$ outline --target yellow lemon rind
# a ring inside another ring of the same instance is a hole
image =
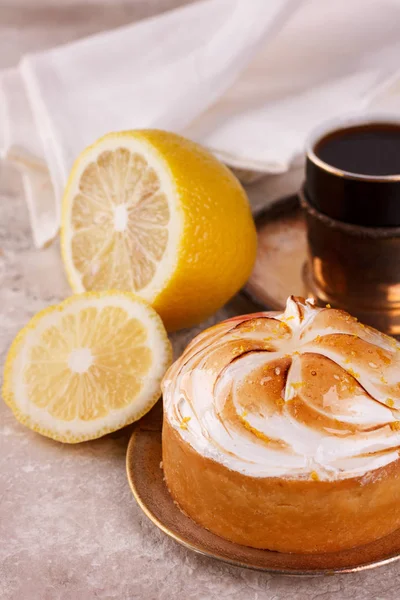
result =
[[[235,176],[206,150],[199,145],[180,136],[159,130],[138,130],[108,134],[86,149],[76,161],[69,180],[63,202],[63,222],[61,234],[63,257],[71,287],[76,291],[83,291],[82,282],[74,267],[69,246],[72,231],[69,218],[75,184],[80,178],[80,170],[93,153],[93,160],[110,143],[133,139],[147,149],[156,159],[164,176],[168,176],[170,183],[167,195],[181,228],[175,254],[160,277],[157,271],[154,279],[158,281],[148,295],[136,292],[147,300],[161,316],[168,332],[197,324],[214,313],[241,289],[250,275],[256,258],[257,236],[246,194]]]
[[[104,292],[86,292],[82,294],[72,296],[57,305],[46,307],[33,316],[26,326],[21,329],[13,340],[7,355],[4,368],[4,377],[2,391],[4,401],[11,409],[16,419],[30,429],[44,436],[60,442],[73,444],[99,438],[134,423],[148,413],[161,396],[161,391],[150,396],[143,409],[137,413],[131,418],[113,427],[103,427],[94,434],[82,435],[64,435],[44,427],[39,423],[31,419],[29,415],[23,413],[17,406],[12,388],[12,379],[14,363],[23,345],[27,335],[30,331],[35,330],[37,325],[47,316],[54,312],[62,312],[66,306],[74,303],[77,299],[111,297],[118,295],[127,297],[149,309],[157,325],[157,330],[160,335],[160,339],[165,345],[166,354],[165,365],[165,371],[172,362],[172,347],[160,317],[145,300],[130,292],[109,290]],[[161,384],[162,375],[159,379]]]

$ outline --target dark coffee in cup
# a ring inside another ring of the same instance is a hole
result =
[[[335,220],[370,227],[393,227],[400,226],[400,122],[380,121],[343,124],[315,135],[309,144],[307,151],[305,193],[314,207]]]

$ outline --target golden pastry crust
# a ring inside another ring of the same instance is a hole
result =
[[[303,299],[291,297],[284,313],[260,313],[238,317],[221,323],[197,336],[166,374],[163,382],[164,400],[163,463],[167,484],[178,505],[194,520],[214,533],[240,544],[285,552],[333,552],[373,541],[400,527],[400,348],[395,340],[359,323],[347,313],[329,308],[321,309]]]
[[[400,459],[361,477],[334,481],[301,480],[278,478],[256,478],[243,475],[199,454],[187,444],[164,418],[163,433],[163,468],[168,487],[173,498],[184,512],[200,525],[220,536],[238,544],[283,552],[306,553],[321,553],[338,551],[371,542],[388,534],[400,527]]]

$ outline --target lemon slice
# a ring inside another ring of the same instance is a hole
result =
[[[7,356],[4,378],[3,396],[18,420],[35,431],[56,440],[73,443],[95,438],[119,429],[143,416],[155,403],[160,395],[160,382],[172,358],[171,346],[160,317],[146,302],[130,293],[113,292],[87,293],[72,297],[58,305],[50,307],[38,313],[16,337]]]
[[[255,259],[256,243],[255,229],[246,195],[234,175],[202,147],[175,134],[156,130],[143,130],[108,134],[84,151],[78,158],[71,173],[64,196],[61,234],[63,258],[70,283],[74,291],[117,289],[132,291],[151,303],[160,315],[169,330],[192,325],[206,318],[221,306],[244,284],[250,273]]]

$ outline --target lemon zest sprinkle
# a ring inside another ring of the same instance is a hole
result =
[[[354,377],[354,378],[358,378],[360,377],[359,373],[355,372],[352,368],[348,368],[350,369],[347,369],[348,373]]]
[[[304,384],[304,382],[299,381],[301,382],[296,382],[291,384],[291,385],[295,390],[301,388]]]
[[[267,436],[250,425],[245,419],[241,417],[241,421],[245,428],[252,433],[259,439],[267,443],[271,443],[271,439],[267,437]]]
[[[188,429],[187,424],[191,419],[191,417],[189,416],[182,418],[182,420],[180,424],[180,428],[186,430]]]

